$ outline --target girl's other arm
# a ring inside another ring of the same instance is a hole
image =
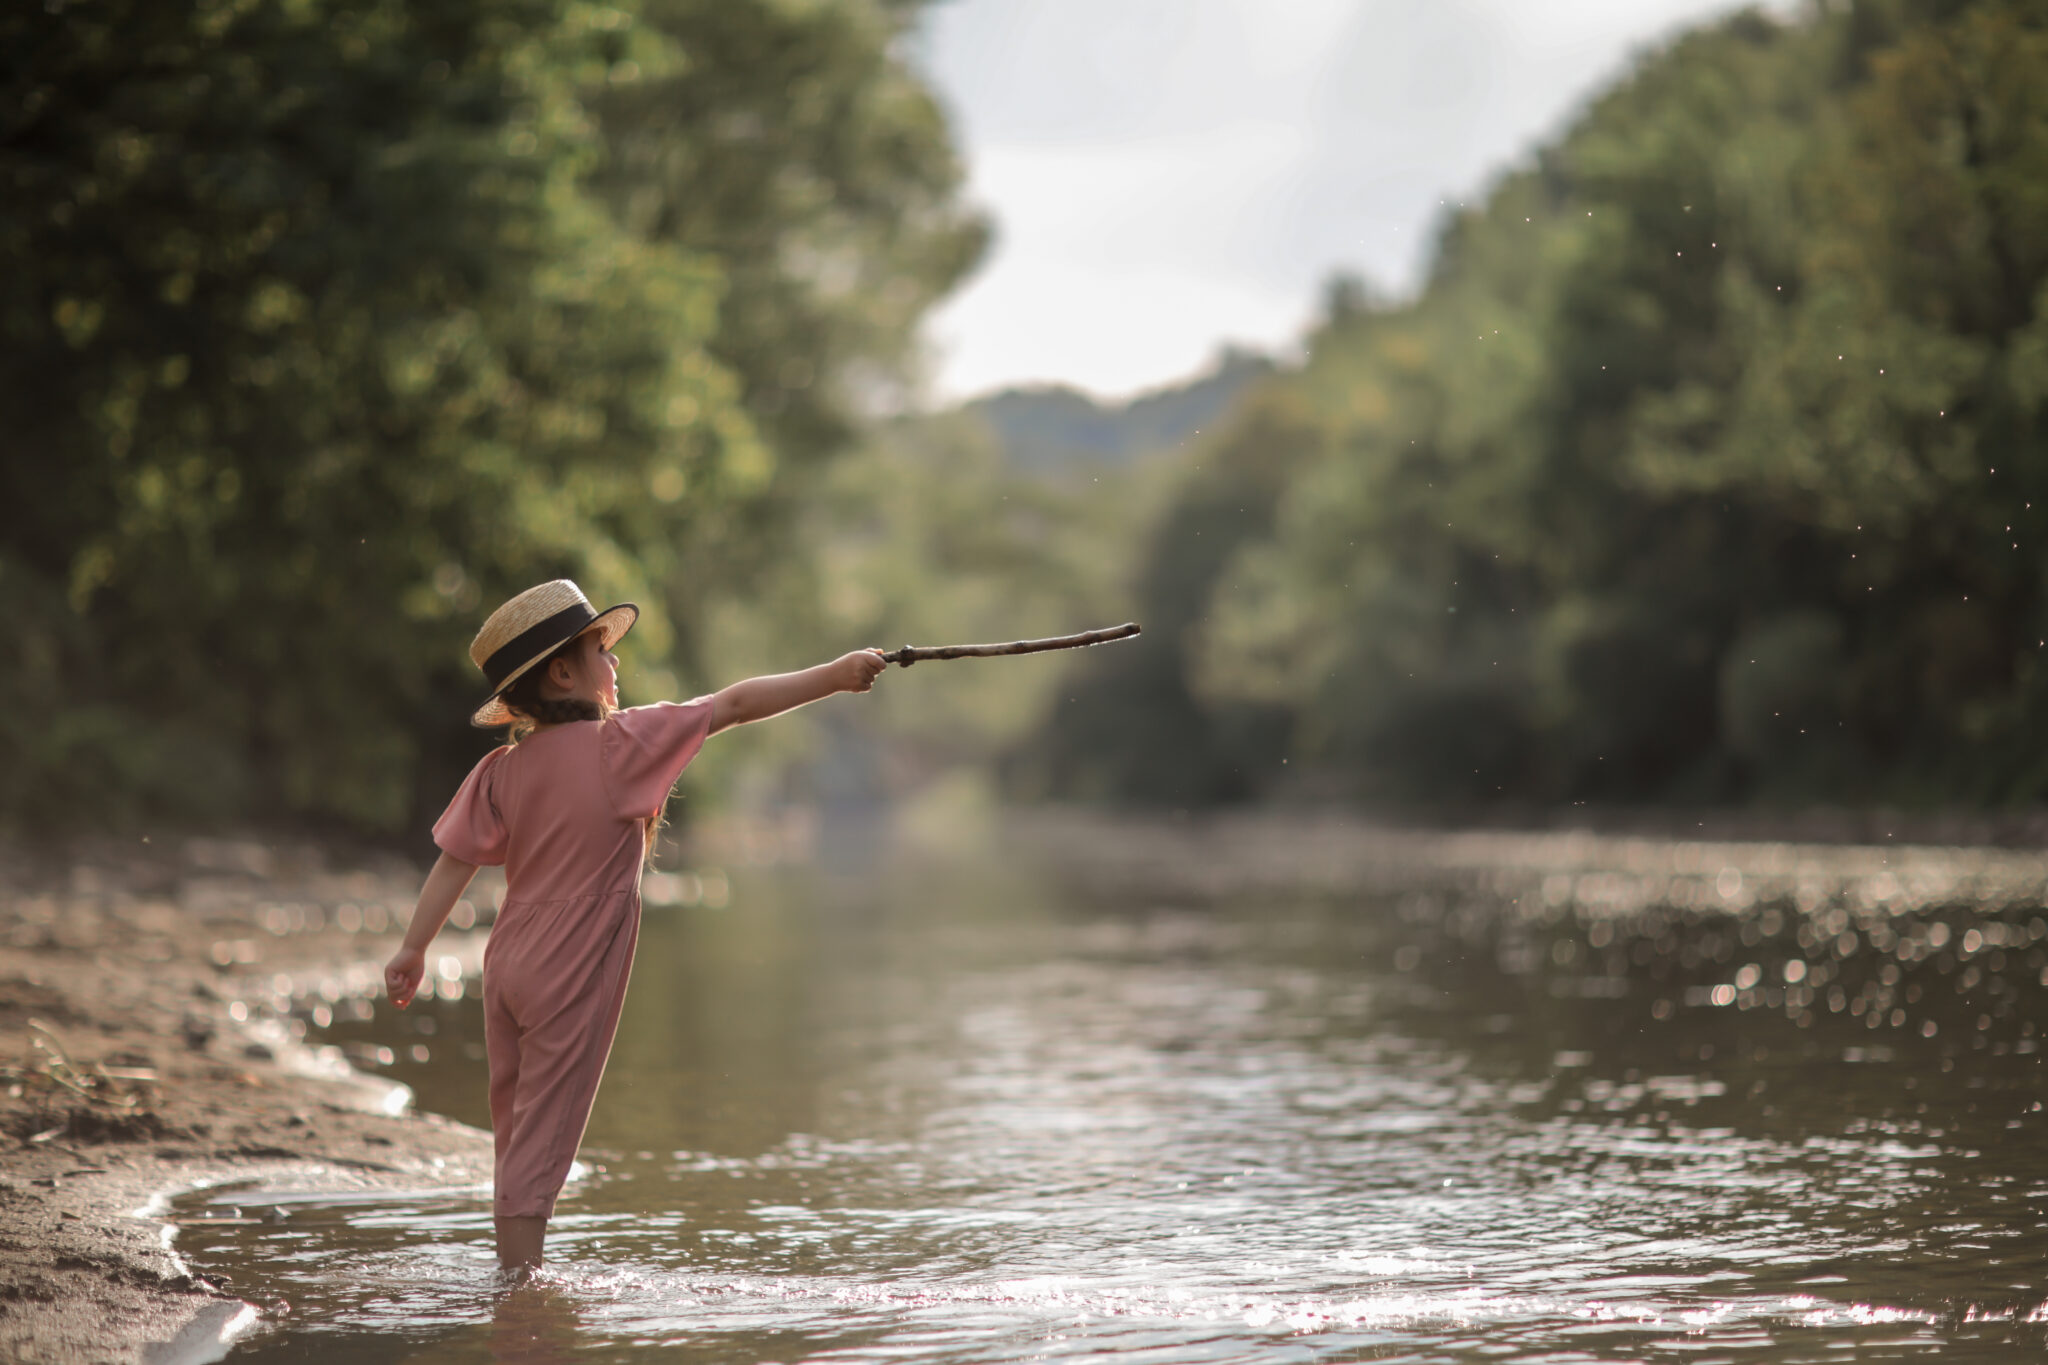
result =
[[[422,980],[425,968],[425,951],[477,871],[477,866],[443,852],[426,878],[403,943],[386,966],[384,974],[388,996],[401,1010],[410,1003]]]
[[[842,691],[865,692],[871,689],[875,678],[886,666],[878,649],[856,650],[831,662],[798,672],[749,678],[730,685],[713,695],[709,733],[716,733],[731,726],[765,719]]]

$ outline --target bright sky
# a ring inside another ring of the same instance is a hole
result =
[[[951,109],[970,171],[970,196],[993,216],[998,239],[981,269],[930,323],[936,397],[945,401],[1012,384],[1057,380],[1112,397],[1176,381],[1202,367],[1226,341],[1277,351],[1300,335],[1332,270],[1349,269],[1396,295],[1417,284],[1441,205],[1479,194],[1494,175],[1564,123],[1585,100],[1624,70],[1633,52],[1697,21],[1741,7],[1730,0],[945,0],[928,12],[922,59]]]

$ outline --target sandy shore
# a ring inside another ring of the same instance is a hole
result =
[[[404,1094],[320,1057],[296,1041],[289,1002],[367,992],[395,941],[418,884],[417,869],[388,858],[337,868],[317,851],[206,839],[49,849],[0,844],[0,1209],[0,1358],[18,1362],[212,1360],[208,1347],[289,1305],[245,1303],[230,1284],[179,1257],[165,1195],[181,1189],[253,1179],[304,1187],[475,1183],[489,1178],[489,1135],[433,1117],[391,1113]],[[436,945],[474,974],[483,936],[475,930]]]

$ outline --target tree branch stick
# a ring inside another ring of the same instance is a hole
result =
[[[907,667],[919,661],[1015,655],[1083,647],[1134,637],[1142,632],[1138,623],[1127,623],[1119,626],[1059,637],[994,644],[961,645],[938,647],[913,647],[908,645],[882,654],[885,661]]]

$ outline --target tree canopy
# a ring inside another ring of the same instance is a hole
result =
[[[2048,587],[2041,564],[2048,475],[2048,7],[2039,0],[1857,0],[1727,18],[1646,55],[1556,138],[1443,223],[1425,287],[1396,303],[1339,274],[1302,360],[1111,412],[1067,394],[1015,394],[935,419],[873,421],[910,391],[916,322],[983,248],[941,111],[902,55],[912,0],[462,0],[103,0],[0,12],[0,398],[15,421],[0,472],[0,614],[18,661],[0,677],[0,817],[277,814],[394,830],[435,807],[480,746],[462,724],[478,688],[462,649],[491,602],[557,573],[647,608],[628,662],[635,695],[671,695],[820,646],[1053,631],[1137,615],[1142,643],[903,696],[873,709],[906,770],[1003,760],[1011,792],[1187,804],[1291,790],[1454,805],[1641,801],[2024,802],[2048,796]],[[1174,454],[1136,451],[1192,424],[1203,434]]]
[[[0,28],[0,403],[14,418],[0,477],[0,612],[18,659],[0,684],[0,809],[17,819],[150,808],[194,815],[292,813],[387,830],[438,799],[476,749],[459,722],[478,689],[462,650],[487,605],[543,577],[568,573],[601,597],[640,596],[656,684],[686,665],[707,604],[768,556],[806,471],[843,443],[860,406],[900,375],[915,318],[974,261],[984,230],[957,200],[960,172],[939,110],[899,54],[915,4],[883,0],[795,6],[768,0],[661,0],[605,5],[553,0],[112,0],[9,7]]]
[[[1324,790],[1448,803],[1664,800],[2022,801],[2048,796],[2048,600],[2043,562],[2048,472],[2048,6],[2026,0],[1854,0],[1786,21],[1751,12],[1680,38],[1599,98],[1565,134],[1444,225],[1428,284],[1412,303],[1378,307],[1352,288],[1315,333],[1305,365],[1269,383],[1200,451],[1139,572],[1152,659],[1106,658],[1044,734],[1053,788],[1188,802],[1269,790],[1283,769]]]

